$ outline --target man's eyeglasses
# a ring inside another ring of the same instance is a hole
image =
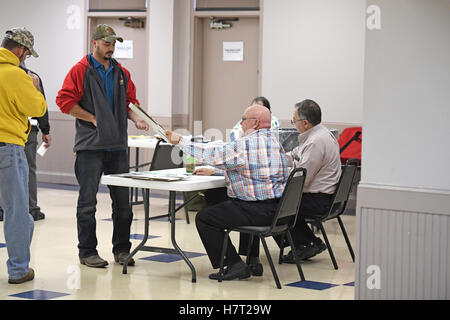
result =
[[[295,125],[296,122],[306,120],[308,119],[293,119],[289,122],[291,122],[291,124]]]
[[[243,122],[250,119],[256,119],[258,118],[254,118],[242,117],[241,120],[241,122]]]

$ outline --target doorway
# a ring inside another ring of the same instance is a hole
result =
[[[244,111],[249,105],[253,98],[257,96],[260,90],[259,80],[260,48],[259,16],[246,16],[242,17],[228,17],[221,19],[210,17],[194,17],[194,47],[193,70],[192,105],[193,121],[202,121],[202,133],[208,132],[220,132],[224,141],[227,139],[227,129],[232,129],[241,117]],[[236,52],[240,57],[229,56],[229,48],[237,45]],[[220,28],[219,22],[226,27]],[[215,140],[219,138],[214,134]]]

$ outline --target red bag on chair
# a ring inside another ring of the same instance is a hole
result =
[[[348,159],[355,158],[361,161],[362,132],[362,127],[350,127],[352,128],[347,128],[343,130],[343,131],[339,137],[338,141],[340,150],[341,163],[345,163]]]

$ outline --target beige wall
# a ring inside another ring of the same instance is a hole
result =
[[[359,18],[364,16],[364,8],[359,2],[353,6],[355,0],[344,0],[338,9],[330,0],[311,1],[301,0],[265,0],[260,2],[264,12],[260,19],[262,48],[261,71],[261,93],[269,98],[276,114],[286,126],[290,126],[293,104],[304,97],[317,98],[324,108],[324,123],[330,127],[337,128],[359,124],[362,107],[359,102],[362,93],[357,88],[361,70],[353,64],[346,68],[349,58],[359,64],[362,56],[359,33]],[[41,55],[38,59],[30,58],[27,65],[40,74],[43,79],[46,91],[52,128],[53,144],[45,158],[37,160],[39,177],[48,181],[73,181],[73,153],[74,120],[60,112],[54,100],[69,69],[84,55],[87,33],[85,0],[41,0],[39,7],[30,7],[27,0],[19,0],[3,4],[0,14],[0,25],[3,31],[12,26],[22,25],[30,27],[36,37],[36,48]],[[147,18],[149,30],[149,66],[141,72],[148,72],[148,85],[144,92],[147,96],[149,113],[168,128],[187,128],[196,117],[189,106],[191,87],[196,85],[191,79],[190,55],[192,51],[191,32],[192,1],[184,0],[151,0]],[[340,54],[334,50],[321,50],[320,60],[314,60],[307,74],[302,68],[309,62],[303,58],[287,59],[282,54],[300,51],[299,43],[305,38],[312,42],[316,37],[321,49],[333,48],[334,43],[347,50]],[[75,24],[73,6],[80,10],[79,24]],[[299,73],[302,78],[315,81],[297,83]],[[348,78],[342,80],[338,77],[344,72]],[[137,133],[130,124],[130,134]],[[314,78],[317,69],[322,76]],[[304,29],[309,25],[314,25],[314,29]],[[330,34],[326,34],[333,26],[335,30]],[[276,39],[285,41],[277,44]],[[346,90],[339,90],[344,85]],[[320,24],[312,23],[319,20]]]

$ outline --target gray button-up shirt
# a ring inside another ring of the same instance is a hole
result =
[[[299,135],[299,146],[294,149],[290,152],[286,154],[289,167],[301,167],[306,168],[307,174],[303,192],[308,193],[325,193],[330,194],[334,193],[337,184],[341,173],[341,164],[339,150],[339,145],[334,135],[322,124],[319,124]]]

